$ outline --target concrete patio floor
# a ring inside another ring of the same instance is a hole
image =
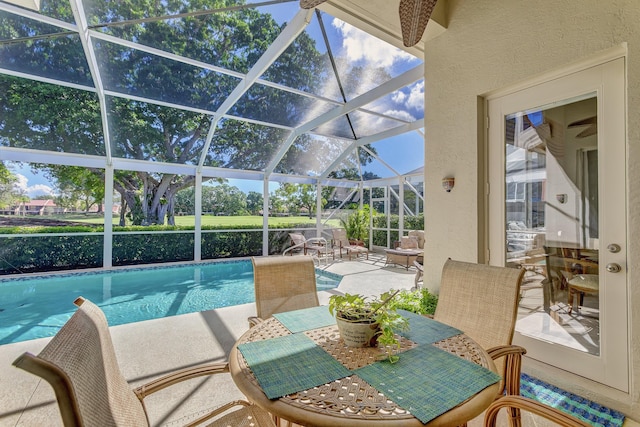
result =
[[[256,313],[254,303],[237,306],[111,327],[115,349],[123,374],[133,386],[145,383],[154,378],[177,369],[215,361],[224,361],[236,340],[248,329],[247,317]],[[45,338],[0,346],[0,426],[62,426],[53,392],[47,383],[12,366],[12,361],[26,350],[37,354],[50,339]],[[145,400],[153,426],[177,426],[198,416],[221,403],[243,398],[227,373],[213,377],[193,380],[164,390]],[[415,268],[408,269],[385,264],[385,254],[371,253],[368,260],[338,260],[319,267],[344,276],[337,290],[319,292],[320,304],[326,304],[330,295],[336,292],[375,295],[390,289],[409,289],[414,286]],[[550,426],[538,419],[532,420],[524,419],[524,425]],[[482,416],[470,421],[469,426],[482,426]],[[506,425],[504,418],[501,425]]]
[[[247,317],[256,313],[254,303],[237,306],[110,327],[119,363],[125,377],[133,385],[142,384],[156,377],[177,369],[215,361],[224,361],[236,340],[248,329]],[[36,377],[11,366],[12,361],[25,351],[37,354],[46,344],[50,338],[44,338],[0,346],[0,426],[62,426],[53,392],[49,385]],[[149,398],[145,399],[153,425],[180,425],[184,418],[197,415],[206,409],[243,396],[235,387],[227,373],[204,379],[198,379],[164,390]],[[358,260],[337,259],[319,267],[344,276],[337,290],[319,292],[320,304],[326,304],[331,293],[360,293],[364,295],[376,295],[391,289],[409,289],[414,285],[415,268],[408,269],[385,264],[385,254],[371,253],[368,261],[362,257]]]

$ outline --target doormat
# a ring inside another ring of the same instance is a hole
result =
[[[618,427],[622,426],[625,416],[621,413],[566,391],[523,373],[521,375],[521,395],[525,397],[533,399],[569,414],[581,420],[594,426],[605,427],[613,426]]]

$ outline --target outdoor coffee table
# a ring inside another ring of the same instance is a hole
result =
[[[422,253],[424,252],[420,250],[406,249],[385,249],[386,257],[385,265],[388,264],[394,264],[399,265],[404,267],[408,270]]]
[[[230,371],[235,384],[251,401],[278,417],[306,426],[369,426],[378,424],[388,426],[441,426],[460,425],[482,413],[498,395],[499,388],[495,365],[486,352],[473,340],[459,331],[428,318],[410,313],[411,330],[401,341],[400,360],[394,364],[378,360],[381,350],[377,348],[353,348],[345,346],[340,338],[334,319],[329,317],[327,308],[323,306],[314,308],[278,314],[250,329],[237,341],[230,354]],[[317,384],[312,386],[303,385],[310,379]]]

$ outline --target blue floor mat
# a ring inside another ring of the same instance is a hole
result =
[[[625,416],[621,413],[566,391],[523,373],[521,376],[521,395],[538,401],[567,413],[588,423],[594,426],[622,426]]]

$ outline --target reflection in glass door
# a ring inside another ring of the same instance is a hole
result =
[[[617,58],[504,94],[488,98],[489,182],[487,226],[490,264],[525,268],[526,278],[522,290],[514,343],[527,348],[527,357],[623,391],[629,390],[628,313],[628,288],[626,268],[625,114],[625,59]]]
[[[597,356],[600,352],[598,185],[597,98],[592,95],[586,98],[508,115],[505,122],[506,162],[505,168],[506,264],[526,269],[516,329],[520,334]]]

